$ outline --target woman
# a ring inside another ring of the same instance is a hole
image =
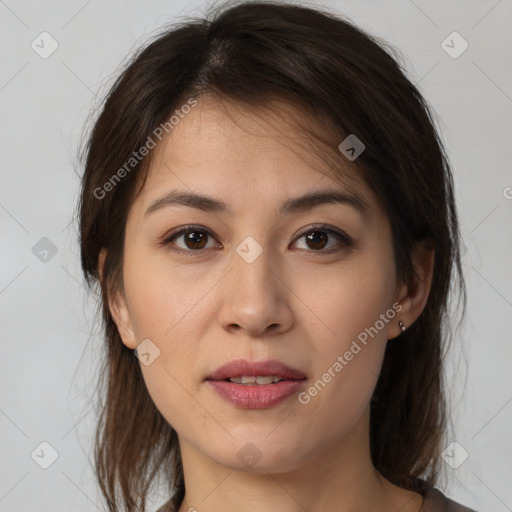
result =
[[[405,74],[391,48],[331,13],[297,5],[253,2],[220,7],[211,20],[194,20],[169,28],[135,56],[113,86],[92,131],[86,150],[80,206],[81,260],[87,283],[100,285],[106,345],[101,391],[104,401],[94,452],[98,479],[109,510],[142,510],[155,477],[164,476],[171,498],[159,511],[345,511],[414,512],[469,511],[438,491],[447,416],[442,377],[449,291],[457,283],[464,305],[465,293],[459,253],[459,235],[451,172],[428,105]]]

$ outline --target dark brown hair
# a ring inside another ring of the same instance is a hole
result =
[[[261,109],[278,99],[314,115],[326,128],[323,134],[310,129],[320,151],[337,163],[340,177],[347,162],[337,146],[350,133],[365,143],[365,150],[353,164],[384,205],[391,223],[398,279],[409,283],[414,274],[412,260],[417,242],[427,239],[435,250],[434,272],[428,301],[420,317],[397,339],[388,341],[382,370],[371,402],[370,443],[373,465],[392,483],[422,493],[438,482],[441,450],[447,419],[443,375],[444,361],[451,333],[449,311],[451,292],[458,290],[465,310],[466,298],[459,251],[459,232],[450,167],[429,106],[409,77],[397,51],[353,25],[349,20],[324,10],[280,2],[231,3],[215,8],[207,18],[182,21],[166,29],[134,56],[112,86],[83,150],[85,165],[79,207],[79,221],[82,269],[88,286],[100,284],[105,354],[98,391],[103,403],[95,439],[95,460],[98,480],[109,510],[144,511],[151,484],[160,473],[173,478],[167,485],[177,510],[185,492],[177,434],[158,411],[146,389],[137,357],[122,342],[108,306],[108,297],[122,289],[122,265],[126,216],[151,163],[151,151],[100,197],[97,191],[143,146],[157,127],[168,120],[174,110],[191,98],[212,97]],[[98,258],[101,248],[108,250],[101,280],[98,271]]]

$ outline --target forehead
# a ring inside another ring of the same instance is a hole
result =
[[[264,107],[253,107],[243,104],[205,97],[198,100],[197,106],[182,114],[175,125],[156,147],[140,197],[145,206],[154,201],[155,197],[169,189],[178,187],[184,191],[208,192],[244,204],[259,197],[297,196],[315,188],[343,190],[365,197],[367,203],[376,203],[370,189],[364,184],[359,172],[337,149],[338,141],[311,114],[282,102],[274,102]],[[316,132],[332,139],[331,148],[321,145],[312,134]],[[246,195],[241,197],[242,189]]]

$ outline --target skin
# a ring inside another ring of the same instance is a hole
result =
[[[146,183],[132,205],[127,219],[123,273],[124,291],[110,298],[110,308],[124,344],[133,350],[145,339],[151,339],[161,353],[149,366],[141,365],[147,388],[158,409],[178,433],[187,492],[179,512],[194,510],[201,512],[269,511],[292,512],[348,511],[419,512],[422,496],[390,484],[371,464],[369,444],[369,404],[379,374],[387,341],[399,335],[399,319],[409,328],[424,308],[431,283],[433,252],[419,251],[415,261],[418,279],[408,286],[397,281],[389,220],[376,196],[359,180],[350,183],[372,208],[365,218],[347,204],[323,204],[306,211],[281,215],[277,208],[286,200],[315,190],[342,190],[341,185],[329,178],[321,162],[306,158],[305,144],[285,137],[297,137],[285,120],[288,107],[281,105],[281,114],[270,122],[268,115],[233,104],[202,100],[156,148]],[[222,364],[240,356],[252,360],[278,359],[303,372],[308,378],[305,391],[327,371],[364,329],[371,326],[396,302],[403,308],[306,406],[292,396],[271,409],[242,410],[223,400],[203,380]],[[174,205],[143,216],[150,203],[174,188],[209,195],[228,204],[234,215]],[[306,242],[307,228],[316,223],[327,224],[349,235],[353,245],[345,246],[330,234],[324,250]],[[163,247],[160,242],[185,224],[199,225],[211,233],[204,249],[193,251],[182,235]],[[235,250],[247,236],[252,236],[264,250],[254,262],[248,264]],[[237,456],[238,451],[250,441],[262,455],[256,464],[249,468]],[[340,154],[340,164],[358,180],[349,162]],[[190,257],[173,251],[172,247],[189,251]]]

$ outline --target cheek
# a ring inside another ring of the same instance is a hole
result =
[[[164,275],[151,275],[145,274],[142,279],[132,292],[130,304],[130,315],[132,319],[132,326],[139,342],[145,339],[150,339],[158,348],[160,352],[158,358],[155,362],[169,373],[182,381],[189,378],[188,373],[193,369],[197,370],[197,362],[201,360],[201,345],[204,338],[204,317],[202,313],[199,290],[195,287],[180,286],[180,283],[166,279]]]
[[[305,307],[303,313],[308,315],[317,334],[311,336],[310,340],[315,340],[319,334],[322,339],[322,353],[326,354],[325,348],[330,347],[334,350],[342,349],[360,334],[374,325],[391,306],[395,290],[395,279],[394,264],[391,251],[384,245],[381,251],[367,251],[356,254],[349,260],[339,265],[313,271],[304,269],[303,275],[315,276],[306,279],[294,278],[294,291],[298,297],[302,297]],[[390,322],[384,323],[378,322],[379,337],[385,339]]]
[[[180,424],[184,409],[188,411],[187,417],[192,417],[198,422],[205,410],[197,409],[197,402],[192,398],[198,391],[197,375],[198,361],[205,357],[201,350],[200,341],[203,337],[197,327],[200,321],[199,308],[193,306],[197,303],[194,293],[181,293],[174,282],[167,282],[161,274],[156,276],[145,274],[138,293],[132,296],[131,306],[134,330],[139,340],[149,338],[158,348],[158,355],[150,365],[141,364],[141,369],[148,392],[157,408],[171,425],[177,429],[187,429],[187,425]]]
[[[159,355],[147,366],[141,363],[141,368],[148,391],[159,410],[165,413],[169,422],[187,402],[187,408],[193,405],[188,392],[194,393],[197,384],[193,377],[192,370],[197,371],[198,363],[204,355],[200,346],[203,339],[201,319],[201,298],[204,294],[204,284],[186,273],[175,271],[163,262],[153,260],[151,264],[143,265],[150,258],[132,251],[126,258],[124,264],[124,279],[126,295],[129,299],[128,303],[131,325],[138,344],[147,338],[156,346],[155,353]]]
[[[312,323],[308,337],[313,344],[308,349],[310,359],[314,362],[314,377],[302,401],[318,413],[326,415],[333,428],[340,421],[339,410],[345,411],[342,423],[355,421],[367,406],[379,375],[386,346],[388,329],[392,322],[396,322],[396,311],[391,308],[395,286],[392,256],[383,251],[378,256],[370,253],[360,258],[352,265],[341,268],[336,272],[330,272],[329,279],[323,279],[325,286],[319,286],[308,296],[308,303],[315,314],[310,316]],[[319,285],[323,280],[316,280]]]
[[[207,289],[206,283],[193,274],[192,264],[188,267],[180,266],[175,268],[165,257],[165,253],[157,255],[144,253],[142,250],[133,252],[125,258],[124,276],[126,295],[130,298],[129,302],[130,316],[132,320],[132,327],[139,338],[148,338],[158,340],[164,346],[171,345],[176,338],[177,333],[187,332],[184,326],[189,324],[196,325],[199,316],[201,299]],[[192,336],[190,340],[194,345]]]

